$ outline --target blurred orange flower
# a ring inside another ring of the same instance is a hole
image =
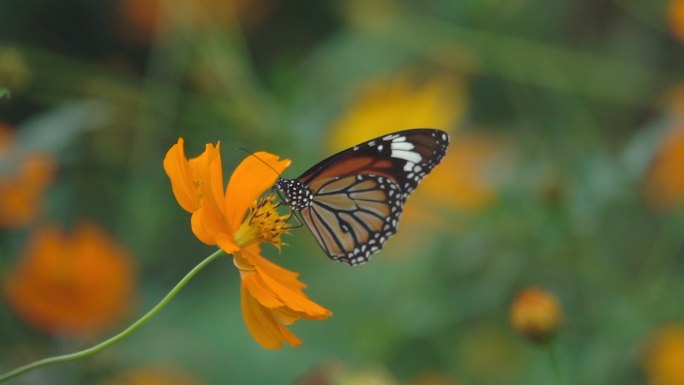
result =
[[[671,0],[668,12],[669,22],[671,31],[676,37],[680,39],[684,39],[684,1],[680,0]]]
[[[537,287],[530,287],[519,293],[512,304],[510,313],[511,323],[515,330],[527,338],[534,342],[545,342],[552,338],[562,322],[563,315],[561,307],[556,297],[542,289]]]
[[[456,126],[463,117],[468,104],[466,91],[463,81],[450,77],[435,77],[419,83],[404,75],[393,81],[379,81],[369,84],[342,116],[332,125],[329,143],[331,151],[338,151],[377,136],[407,128],[435,127],[453,134]],[[426,222],[434,222],[435,214],[451,209],[466,211],[477,211],[485,208],[495,201],[497,188],[500,183],[494,172],[498,167],[502,167],[510,161],[505,139],[482,133],[464,133],[456,135],[444,160],[421,184],[411,198],[414,203],[407,205],[402,223],[414,222],[422,225]]]
[[[261,0],[257,2],[246,0],[189,0],[178,3],[168,4],[160,0],[119,0],[119,12],[127,28],[121,31],[124,38],[134,43],[147,43],[151,40],[158,25],[167,15],[168,10],[164,7],[175,7],[186,20],[201,26],[214,24],[221,26],[231,25],[236,19],[246,25],[258,24],[269,16],[277,2],[276,0]]]
[[[222,250],[231,255],[242,279],[241,292],[242,311],[245,322],[252,335],[262,346],[272,349],[279,348],[284,341],[295,347],[302,342],[285,327],[301,318],[321,320],[330,316],[331,312],[312,301],[303,293],[305,285],[298,280],[298,275],[270,262],[261,256],[259,243],[263,242],[270,243],[279,248],[282,244],[281,235],[288,232],[287,216],[280,216],[276,209],[275,196],[259,197],[274,184],[278,175],[290,164],[289,160],[279,160],[278,156],[264,152],[258,152],[244,159],[234,171],[224,193],[221,159],[218,145],[207,144],[204,153],[190,160],[185,157],[182,138],[169,150],[164,160],[164,168],[170,179],[174,194],[180,206],[192,214],[191,221],[192,230],[199,240],[208,245],[218,245]]]
[[[9,126],[4,124],[0,124],[0,176],[0,228],[15,228],[23,226],[31,222],[41,210],[42,204],[41,199],[45,190],[53,180],[54,172],[54,164],[51,158],[44,154],[35,153],[27,154],[20,159],[5,159],[14,145],[14,136]],[[16,167],[11,162],[17,162]]]
[[[398,385],[398,382],[385,367],[375,364],[362,369],[352,369],[348,367],[344,363],[335,361],[329,361],[322,363],[315,367],[295,381],[294,385]]]
[[[142,368],[125,371],[115,376],[100,383],[100,385],[200,385],[205,382],[185,372],[174,368],[158,367],[152,368]]]
[[[684,174],[682,171],[682,165],[684,165],[684,125],[676,125],[664,137],[659,147],[658,152],[651,165],[647,174],[644,189],[646,199],[649,205],[656,210],[665,210],[674,208],[684,202]]]
[[[419,83],[408,76],[400,76],[393,80],[378,80],[366,85],[352,103],[345,113],[332,124],[329,141],[331,150],[336,152],[374,137],[407,128],[438,128],[453,134],[455,124],[462,118],[467,106],[467,96],[463,81],[452,77],[435,77]]]
[[[508,144],[504,138],[485,133],[473,132],[465,132],[456,137],[450,146],[449,152],[440,166],[436,168],[421,188],[416,192],[417,200],[422,200],[425,205],[437,205],[437,212],[446,209],[453,209],[465,212],[485,209],[496,201],[498,187],[501,183],[501,176],[511,157],[508,150]]]
[[[88,337],[115,323],[116,319],[127,311],[133,289],[133,262],[127,253],[104,233],[100,227],[92,223],[80,224],[69,236],[54,227],[43,227],[31,238],[21,261],[5,278],[3,289],[10,304],[21,317],[38,329],[54,334],[78,335]]]
[[[684,385],[684,323],[678,323],[664,326],[657,330],[650,340],[649,347],[643,361],[643,367],[650,385]]]

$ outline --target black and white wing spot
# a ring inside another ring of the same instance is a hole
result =
[[[437,130],[411,130],[386,136],[381,139],[388,144],[386,152],[389,157],[400,163],[403,174],[399,179],[403,191],[408,193],[412,192],[423,178],[441,161],[445,154],[449,143],[449,136],[445,132]],[[429,131],[430,135],[425,135],[425,131]],[[413,133],[420,131],[419,136]]]

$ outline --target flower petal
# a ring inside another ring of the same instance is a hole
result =
[[[243,160],[237,167],[233,173],[228,184],[225,196],[226,218],[231,229],[237,230],[245,215],[250,203],[257,199],[262,193],[272,186],[283,170],[290,165],[291,161],[287,159],[280,160],[278,156],[265,152],[256,152]]]
[[[232,237],[224,233],[219,233],[215,235],[216,244],[218,244],[221,249],[228,254],[233,254],[239,251],[240,247],[237,245]]]
[[[204,244],[214,245],[218,243],[216,239],[217,234],[232,234],[233,232],[225,219],[225,203],[223,189],[223,180],[220,150],[220,143],[215,146],[211,144],[207,144],[203,153],[196,157],[188,160],[185,155],[183,147],[183,139],[179,138],[178,143],[170,149],[164,161],[164,167],[171,180],[174,194],[182,207],[193,214],[191,221],[193,232]],[[236,249],[233,246],[227,246],[227,251]],[[228,245],[228,241],[223,244]]]
[[[266,307],[270,307],[275,303],[272,298],[275,297],[287,308],[301,314],[301,317],[308,319],[324,319],[332,315],[332,312],[309,299],[302,290],[305,286],[302,282],[296,279],[297,274],[272,263],[259,255],[251,253],[245,249],[241,251],[248,255],[255,268],[255,274],[254,282],[250,282],[250,288],[254,287],[258,285],[258,291],[251,292],[259,302]],[[269,296],[258,294],[269,293]]]
[[[291,325],[302,317],[299,314],[287,308],[279,308],[272,311],[272,313],[277,320],[281,323],[285,325]]]
[[[215,147],[211,144],[207,144],[204,152],[199,156],[190,160],[190,165],[197,182],[197,191],[202,212],[198,220],[204,228],[204,231],[213,237],[219,233],[226,233],[231,234],[235,231],[228,227],[228,224],[225,219],[225,211],[223,195],[223,181],[222,168],[219,143]]]
[[[177,143],[170,148],[165,157],[163,163],[164,169],[171,181],[173,193],[181,207],[187,211],[192,213],[199,208],[199,203],[195,185],[193,183],[193,175],[192,170],[184,152],[184,142],[183,138],[179,138]]]
[[[303,289],[307,287],[306,285],[298,279],[299,273],[287,270],[265,258],[261,256],[260,249],[256,249],[256,253],[252,248],[247,248],[247,253],[254,259],[252,264],[258,264],[260,270],[270,276],[277,276],[279,281],[286,286],[295,289]]]
[[[276,294],[269,289],[254,271],[253,271],[246,274],[246,275],[243,279],[243,285],[258,302],[263,306],[273,309],[284,305],[284,303],[280,300]]]
[[[250,293],[243,284],[241,287],[241,304],[243,316],[246,325],[255,340],[264,347],[270,349],[277,349],[281,347],[283,342],[286,342],[292,346],[299,346],[302,342],[297,337],[280,323],[269,310],[263,307]]]
[[[198,193],[201,199],[208,199],[208,202],[202,202],[203,205],[210,205],[211,210],[221,213],[224,211],[223,203],[223,178],[220,151],[220,142],[215,146],[210,143],[205,145],[205,150],[201,155],[190,160],[189,163],[193,174],[196,180]]]
[[[213,245],[218,244],[213,234],[209,233],[204,226],[204,221],[202,217],[204,214],[204,210],[201,208],[192,213],[191,218],[191,227],[193,232],[198,239],[202,242],[208,245]]]

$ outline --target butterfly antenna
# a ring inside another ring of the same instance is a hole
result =
[[[240,147],[237,149],[243,151],[259,160],[276,173],[280,179],[280,173],[276,170],[269,164],[262,159],[253,152],[243,147]]]

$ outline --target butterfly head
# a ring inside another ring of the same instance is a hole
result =
[[[296,179],[285,179],[279,178],[275,184],[275,188],[283,201],[286,204],[293,210],[301,210],[310,206],[314,196],[310,189],[303,183]]]

